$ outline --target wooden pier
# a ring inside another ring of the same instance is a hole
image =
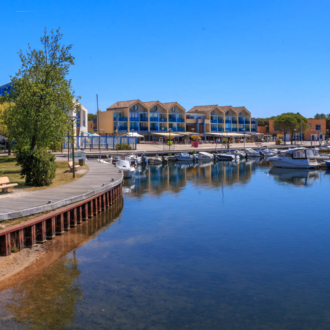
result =
[[[112,187],[107,190],[86,199],[55,210],[35,218],[7,228],[0,231],[0,256],[10,256],[12,249],[20,251],[25,248],[44,243],[48,240],[54,239],[56,235],[61,235],[85,221],[114,204],[122,196],[122,181],[117,185]]]

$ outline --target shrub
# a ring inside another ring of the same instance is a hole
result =
[[[61,149],[62,143],[60,142],[55,142],[51,143],[50,147],[49,147],[51,151],[56,152],[61,151]]]
[[[116,150],[132,150],[132,146],[131,148],[130,144],[124,143],[118,143],[120,144],[116,144],[115,147]]]
[[[47,186],[51,184],[56,172],[55,156],[48,152],[44,150],[34,150],[32,151],[23,151],[17,154],[17,163],[22,166],[21,174],[23,178],[25,175],[25,184],[29,186]]]
[[[192,154],[197,154],[197,152],[198,151],[194,150],[193,149]]]

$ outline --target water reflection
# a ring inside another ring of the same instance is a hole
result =
[[[43,329],[46,327],[52,329],[63,329],[70,326],[74,320],[75,316],[74,308],[76,303],[81,300],[83,292],[79,284],[79,278],[80,272],[78,268],[78,261],[74,252],[72,257],[66,257],[60,260],[52,267],[48,268],[46,272],[37,280],[27,281],[24,282],[13,290],[13,300],[6,305],[7,310],[13,314],[15,321],[29,329]]]
[[[52,241],[45,259],[39,260],[17,275],[15,281],[23,280],[22,282],[11,290],[10,299],[8,297],[8,290],[0,292],[0,309],[4,309],[0,315],[0,328],[5,330],[8,323],[8,329],[12,328],[12,320],[26,328],[31,329],[61,329],[70,328],[76,317],[75,311],[75,307],[83,298],[83,290],[80,284],[80,278],[79,259],[76,255],[76,249],[82,246],[115,223],[121,216],[123,208],[123,198],[121,198],[114,205],[88,221],[84,222],[63,235],[56,238],[56,240]],[[1,283],[2,286],[7,287],[15,280],[13,279],[8,283]],[[10,301],[5,304],[2,303],[5,301]],[[11,315],[9,319],[8,315],[8,311]]]
[[[251,179],[253,173],[256,169],[258,165],[255,159],[250,161],[230,162],[212,162],[199,164],[183,163],[182,162],[173,164],[144,167],[139,167],[135,179],[126,180],[124,183],[124,192],[129,193],[136,197],[141,197],[146,194],[160,196],[167,193],[176,194],[185,189],[188,183],[197,186],[205,188],[218,188],[226,186],[231,186],[235,184],[247,184]]]
[[[315,181],[319,179],[319,172],[315,170],[302,169],[298,169],[292,170],[293,169],[275,168],[271,168],[270,172],[268,173],[275,177],[274,178],[276,181],[295,185],[300,186],[311,186],[314,182]]]

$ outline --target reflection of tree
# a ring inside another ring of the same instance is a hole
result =
[[[30,329],[43,329],[46,327],[49,329],[62,329],[70,326],[74,319],[74,310],[75,304],[82,298],[82,290],[77,282],[80,272],[78,268],[78,262],[75,256],[75,252],[73,252],[73,258],[66,257],[59,260],[39,276],[32,280],[24,282],[15,289],[14,288],[13,300],[7,304],[7,308],[14,316],[15,320]]]

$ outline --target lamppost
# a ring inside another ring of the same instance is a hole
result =
[[[245,133],[246,129],[244,128],[243,128],[244,142],[244,148],[245,150],[245,145],[246,139],[245,141],[246,137],[245,135],[246,131]]]
[[[170,151],[171,141],[171,134],[170,136],[172,129],[173,128],[169,128],[169,143],[168,141],[169,145],[169,149]]]
[[[72,155],[73,171],[73,178],[75,178],[75,166],[74,149],[74,123],[76,119],[76,116],[70,116],[71,123],[72,127]]]

